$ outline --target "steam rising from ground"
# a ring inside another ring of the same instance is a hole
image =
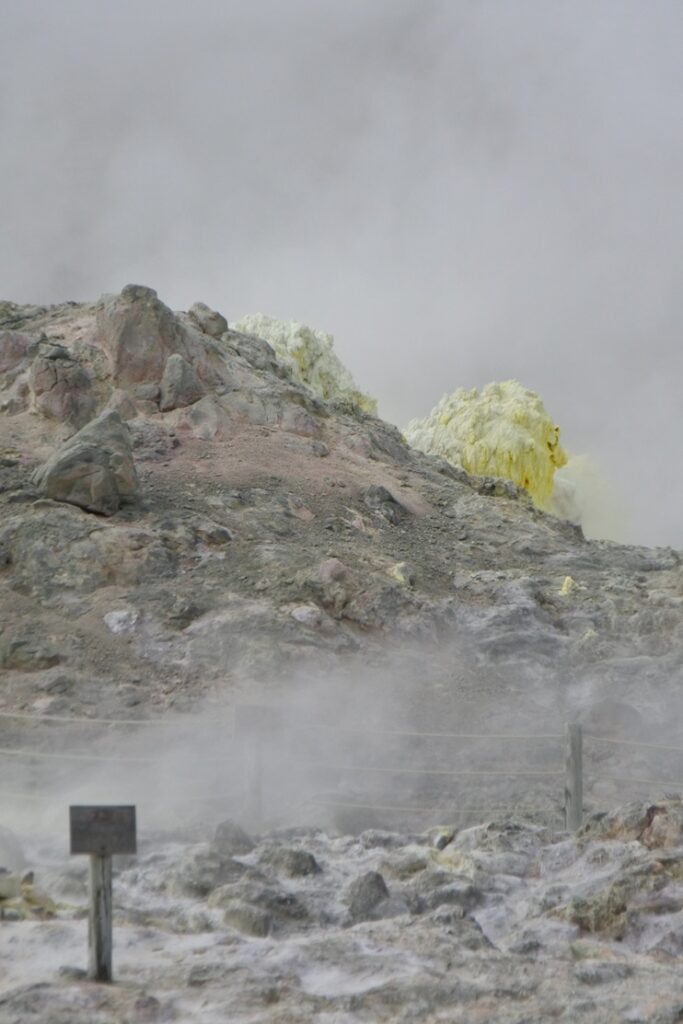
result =
[[[462,641],[434,649],[417,646],[397,650],[384,668],[358,665],[324,674],[299,672],[273,690],[251,681],[225,702],[211,702],[190,717],[170,716],[153,724],[126,727],[35,722],[30,728],[32,760],[12,758],[2,779],[3,823],[23,833],[53,834],[62,847],[67,841],[67,808],[70,803],[132,803],[137,806],[140,830],[190,836],[228,817],[252,827],[305,824],[346,832],[371,827],[404,830],[487,819],[499,808],[534,807],[542,819],[557,824],[562,820],[562,780],[554,776],[522,779],[504,776],[516,767],[555,772],[562,769],[564,723],[579,716],[599,733],[665,741],[673,697],[664,689],[643,691],[637,681],[606,693],[603,679],[587,670],[570,674],[531,662],[489,663],[484,650]],[[266,710],[263,729],[235,728],[235,710],[246,705]],[[448,776],[448,771],[500,771],[500,777]],[[11,739],[15,746],[29,746],[25,724]],[[604,795],[586,785],[589,804],[600,806]],[[40,753],[82,756],[80,760],[41,759]],[[260,801],[254,797],[254,772],[260,772]],[[675,769],[659,766],[663,779]],[[520,734],[521,740],[500,739],[507,734]],[[461,815],[462,807],[478,811]],[[635,755],[627,749],[629,766]]]
[[[608,478],[593,459],[585,455],[573,455],[555,475],[550,511],[562,518],[580,524],[586,537],[626,542],[634,533],[628,507]]]

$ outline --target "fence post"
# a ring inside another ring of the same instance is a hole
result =
[[[245,816],[256,825],[261,823],[265,815],[265,800],[267,785],[267,766],[273,755],[273,741],[282,722],[280,710],[259,705],[237,705],[235,709],[235,733],[239,748],[243,774],[243,808]]]
[[[574,831],[578,830],[582,824],[583,802],[582,738],[582,726],[577,723],[567,723],[565,727],[565,822],[567,830]]]

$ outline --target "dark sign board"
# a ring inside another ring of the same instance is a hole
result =
[[[136,853],[136,806],[70,806],[71,854],[95,854],[99,855],[124,854]]]

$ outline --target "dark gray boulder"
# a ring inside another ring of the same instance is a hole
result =
[[[362,875],[353,881],[347,890],[346,899],[352,921],[360,921],[372,918],[380,904],[389,898],[389,891],[382,875],[374,870]]]
[[[50,499],[76,505],[89,511],[107,515],[113,515],[122,504],[135,501],[138,494],[138,481],[133,458],[129,429],[116,411],[108,411],[93,420],[64,443],[33,475],[32,482]]]
[[[190,318],[205,335],[218,339],[228,330],[228,323],[225,317],[202,302],[197,302],[192,305],[188,312]]]

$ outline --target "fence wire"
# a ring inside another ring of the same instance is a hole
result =
[[[292,725],[284,721],[280,723],[281,732],[289,734],[320,733],[330,736],[419,740],[487,741],[502,742],[559,742],[564,738],[562,733],[470,733],[346,728],[322,723]],[[411,768],[377,765],[342,764],[324,761],[288,762],[293,768],[324,769],[346,773],[445,778],[559,778],[567,773],[562,770],[536,769],[526,766],[501,769],[480,769]],[[165,718],[137,719],[33,714],[28,712],[0,711],[0,720],[49,724],[84,726],[146,727],[182,730],[194,724],[192,717],[175,720]],[[482,814],[510,812],[547,812],[548,808],[531,805],[512,805],[464,808],[411,806],[338,800],[309,799],[308,804],[328,807],[416,814]],[[36,760],[117,764],[169,765],[169,756],[156,757],[92,754],[82,751],[58,752],[0,747],[0,757]],[[683,754],[683,746],[653,743],[610,736],[600,736],[583,732],[583,740],[612,746]],[[683,789],[683,781],[596,774],[591,773],[590,780],[678,789]],[[235,765],[238,759],[234,755],[227,757],[193,757],[193,763],[216,765]],[[44,800],[49,798],[36,793],[24,793],[0,789],[0,795],[12,799]],[[209,724],[232,726],[232,720],[218,721],[214,718]]]

